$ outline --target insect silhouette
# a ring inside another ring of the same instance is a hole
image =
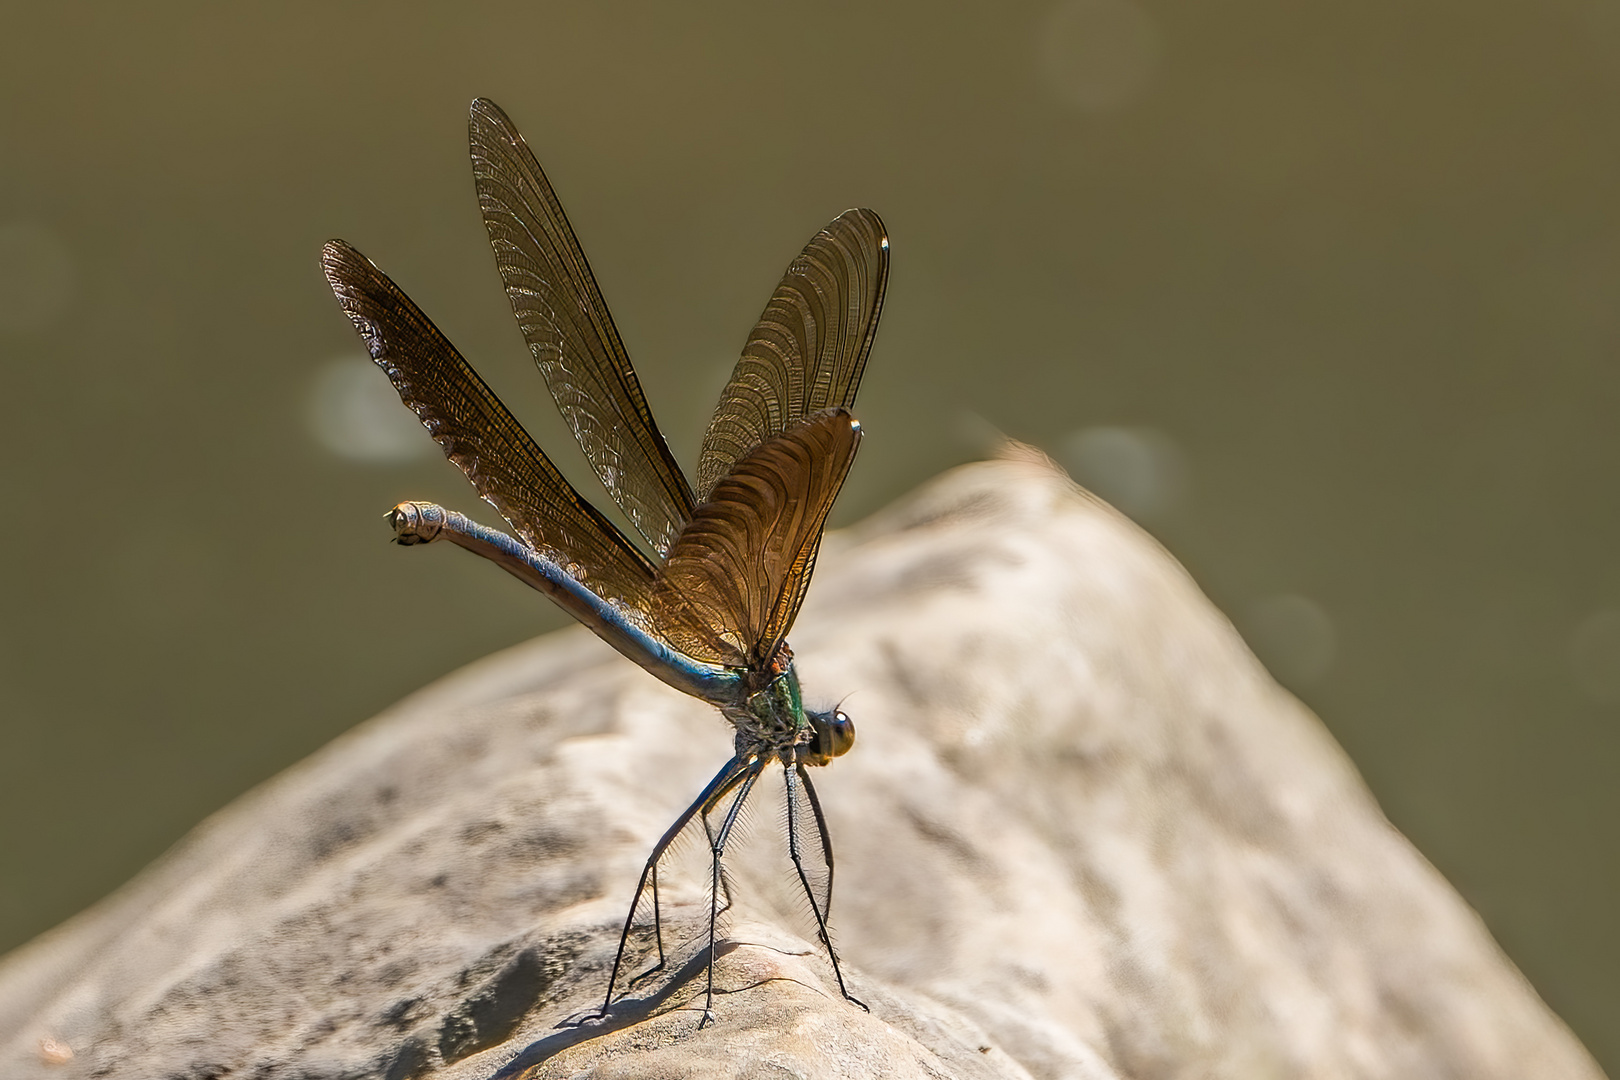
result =
[[[449,541],[483,556],[546,595],[624,655],[671,686],[716,705],[735,730],[734,754],[656,844],[638,880],[599,1017],[609,1011],[637,911],[650,888],[659,960],[647,975],[665,966],[658,898],[658,865],[672,841],[696,818],[709,838],[710,871],[705,1006],[700,1026],[712,1020],[717,922],[723,892],[722,859],[743,805],[770,764],[783,767],[788,852],[844,998],[865,1008],[847,989],[828,930],[834,860],[827,824],[807,766],[825,766],[854,745],[854,722],[843,712],[806,710],[787,637],[808,586],[827,515],[852,463],[862,431],[850,413],[875,334],[888,274],[889,249],[883,223],[870,209],[850,209],[833,220],[793,260],[749,337],[704,435],[694,490],[666,446],[578,241],[544,173],[514,125],[496,105],[480,98],[470,109],[470,149],[479,203],[501,277],[523,336],[563,416],[603,485],[651,551],[641,549],[577,492],[449,341],[395,283],[342,240],[324,245],[322,265],[332,290],[377,363],[447,456],[517,533],[515,537],[428,502],[401,502],[388,515],[399,544]]]

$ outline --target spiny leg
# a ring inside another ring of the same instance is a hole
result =
[[[737,791],[711,847],[711,909],[710,914],[705,1008],[699,1024],[700,1029],[713,1019],[712,1006],[717,928],[724,848],[735,825],[741,809],[767,762],[763,759],[752,763]]]
[[[660,971],[666,964],[662,945],[661,910],[659,898],[658,870],[659,860],[652,860],[650,880],[653,899],[653,911],[656,942],[659,954],[658,963],[630,980],[630,986]],[[716,790],[703,802],[698,816],[704,827],[709,845],[713,849],[714,835],[708,816],[741,779],[739,775]],[[731,895],[729,885],[722,876],[722,883],[725,888],[726,903],[721,910],[722,915],[731,905]]]
[[[709,819],[709,815],[718,803],[724,793],[720,793],[715,799],[711,800],[709,805],[705,806],[700,816],[712,852],[716,842],[716,835],[713,827]],[[724,903],[720,908],[721,915],[728,912],[733,902],[729,881],[722,875],[720,881],[720,886],[725,898]]]
[[[802,762],[795,761],[794,770],[801,781],[811,807],[822,847],[823,856],[827,874],[823,918],[830,920],[830,907],[833,894],[834,860],[829,831],[817,793]],[[792,789],[790,784],[789,793],[791,798]]]
[[[658,955],[657,963],[645,971],[630,979],[629,985],[633,986],[641,980],[663,969],[666,963],[662,942],[661,908],[658,879],[658,860],[652,862],[650,879],[655,939]],[[634,909],[632,904],[632,915]]]
[[[638,905],[651,877],[654,887],[655,924],[659,957],[658,964],[643,975],[662,969],[665,963],[661,934],[661,919],[657,911],[656,873],[657,865],[668,847],[696,814],[704,812],[740,782],[750,765],[733,756],[721,769],[693,802],[674,822],[655,846],[644,867],[626,917],[603,1005],[597,1014],[597,1018],[605,1017],[611,1004],[613,990],[620,970]]]
[[[790,857],[816,919],[820,940],[825,946],[842,995],[849,1001],[870,1012],[869,1007],[850,993],[845,984],[827,925],[832,893],[833,859],[830,837],[815,789],[803,765],[795,761],[792,768],[784,768],[788,813],[787,817]],[[825,906],[817,900],[803,863],[801,839],[799,833],[797,807],[800,782],[812,809],[827,869],[827,888]]]

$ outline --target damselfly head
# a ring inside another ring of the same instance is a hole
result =
[[[833,757],[842,756],[852,748],[855,740],[855,728],[852,718],[841,709],[836,708],[824,713],[806,712],[814,731],[806,763],[816,765],[827,765]]]

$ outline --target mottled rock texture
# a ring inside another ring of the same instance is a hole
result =
[[[604,1023],[570,1025],[600,1000],[629,892],[651,843],[729,754],[728,730],[712,709],[669,690],[580,630],[554,635],[485,660],[417,694],[221,812],[117,895],[0,963],[0,1076],[173,1078],[502,1077],[1325,1077],[1592,1078],[1600,1072],[1436,871],[1388,824],[1346,758],[1311,714],[1274,683],[1182,569],[1142,532],[1026,452],[950,473],[866,524],[830,539],[793,640],[809,696],[824,705],[843,694],[860,727],[855,751],[816,774],[838,850],[835,936],[865,1014],[839,998],[782,854],[778,806],[763,798],[733,864],[736,902],[718,971],[717,1023],[698,1031],[702,845],[690,845],[664,879],[670,941],[684,944],[667,974],[641,982]]]

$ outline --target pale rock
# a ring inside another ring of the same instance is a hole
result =
[[[837,848],[834,936],[862,1011],[840,998],[782,851],[775,773],[732,860],[735,902],[717,973],[716,1022],[700,1031],[704,846],[690,844],[664,880],[671,969],[635,985],[604,1023],[581,1022],[600,1002],[630,891],[651,844],[730,753],[729,731],[713,709],[666,688],[579,629],[494,655],[422,691],[221,811],[119,893],[0,962],[0,1077],[35,1078],[643,1077],[1324,1078],[1598,1078],[1599,1069],[1496,946],[1474,913],[1388,822],[1322,724],[1272,680],[1178,564],[1141,531],[1026,451],[1002,459],[958,469],[859,527],[829,538],[793,641],[808,695],[823,706],[844,695],[860,730],[854,752],[815,774]],[[636,936],[638,972],[653,954],[646,933]]]

